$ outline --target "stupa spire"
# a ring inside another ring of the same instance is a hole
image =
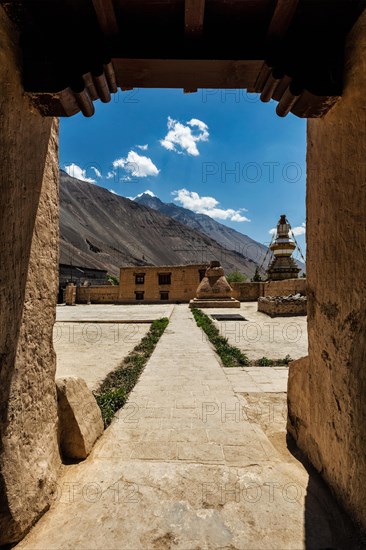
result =
[[[296,246],[295,242],[291,239],[289,234],[291,229],[285,214],[282,214],[278,222],[277,227],[275,241],[269,246],[274,256],[274,258],[267,270],[268,278],[270,280],[279,280],[297,278],[300,270],[292,257],[293,251],[295,250]]]

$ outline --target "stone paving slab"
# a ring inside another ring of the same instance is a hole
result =
[[[283,447],[275,446],[262,428],[266,423],[263,406],[271,401],[272,393],[249,393],[246,381],[252,375],[245,370],[233,377],[243,378],[244,395],[237,394],[230,375],[226,375],[211,347],[203,340],[187,306],[175,306],[168,330],[163,335],[124,408],[119,411],[111,425],[97,443],[91,454],[83,463],[64,467],[64,475],[60,477],[55,501],[49,510],[17,548],[39,550],[93,549],[98,550],[203,550],[207,549],[248,550],[293,550],[309,548],[353,548],[352,530],[317,477],[311,477],[302,465],[289,453],[283,438]],[[202,388],[208,395],[195,397],[194,392]],[[281,432],[274,435],[285,438],[285,431],[283,427]]]
[[[225,369],[225,373],[232,386],[235,393],[248,392],[253,392],[257,393],[261,392],[268,393],[282,393],[287,392],[288,372],[288,367],[258,367],[250,367]]]
[[[249,321],[214,321],[223,336],[228,338],[229,343],[241,349],[250,359],[255,360],[265,357],[272,359],[282,359],[288,354],[293,360],[308,355],[307,316],[295,317],[281,317],[271,318],[265,314],[257,311],[257,302],[241,302],[239,313]],[[208,315],[219,313],[232,313],[231,309],[202,309]]]
[[[57,357],[56,379],[67,376],[77,376],[83,378],[91,390],[96,389],[107,374],[116,368],[149,331],[151,324],[124,324],[120,325],[114,323],[100,324],[69,323],[59,322],[54,325],[54,345]]]
[[[151,321],[164,317],[170,317],[174,306],[168,304],[158,305],[153,304],[139,305],[78,305],[72,306],[58,305],[56,311],[57,321],[54,327],[53,337],[54,345],[57,356],[57,366],[56,377],[78,376],[84,379],[91,390],[95,390],[108,373],[115,369],[149,331]]]
[[[128,321],[126,322],[143,321],[150,321],[164,317],[170,317],[175,305],[167,304],[138,304],[128,305],[118,304],[114,305],[108,304],[95,304],[87,305],[77,304],[74,306],[58,305],[56,309],[56,320],[65,322],[76,321],[82,322],[87,321],[114,322]]]

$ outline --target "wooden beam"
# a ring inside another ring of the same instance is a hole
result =
[[[263,64],[263,60],[217,60],[145,59],[113,58],[112,62],[114,67],[117,83],[120,88],[142,88],[146,87],[159,88],[180,88],[191,91],[200,88],[218,89],[223,88],[238,89],[253,88],[260,70]],[[216,93],[215,90],[206,90],[207,95]]]
[[[281,77],[280,76],[276,76],[272,73],[271,73],[268,79],[263,88],[260,98],[262,102],[269,102],[272,98],[275,91],[281,79]]]
[[[204,18],[205,4],[205,0],[185,0],[185,32],[187,36],[192,37],[198,37],[202,34]]]
[[[255,83],[254,90],[257,93],[261,93],[271,73],[272,69],[273,68],[269,66],[267,62],[264,62],[262,66],[258,75],[258,77]]]
[[[277,0],[277,2],[272,18],[268,31],[267,38],[269,42],[275,41],[281,39],[285,36],[293,18],[297,8],[299,0]]]
[[[94,85],[99,97],[103,103],[108,103],[111,99],[108,83],[103,70],[99,70],[101,71],[98,71],[94,74],[92,74],[92,77]]]
[[[104,35],[108,37],[113,38],[117,36],[119,32],[119,29],[115,13],[113,4],[113,0],[92,0],[99,24],[100,27]]]
[[[276,108],[276,112],[279,117],[284,117],[288,115],[294,107],[296,103],[302,95],[303,91],[300,87],[297,89],[293,86],[289,85],[285,92],[283,94]]]

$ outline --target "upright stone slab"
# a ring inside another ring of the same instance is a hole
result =
[[[70,283],[66,286],[65,293],[65,301],[66,305],[71,306],[76,304],[76,285],[72,283]]]
[[[84,459],[89,455],[96,440],[102,435],[104,428],[101,412],[99,407],[91,391],[88,387],[84,379],[77,377],[65,377],[56,380],[58,400],[59,426],[59,436],[60,446],[63,456],[75,459]]]
[[[308,120],[307,177],[307,262],[309,357],[291,364],[289,378],[289,430],[345,506],[365,529],[366,524],[366,275],[366,103],[365,99],[366,79],[366,10],[348,37],[345,59],[344,91],[342,99],[322,120]]]
[[[0,252],[1,264],[0,287],[0,545],[18,541],[50,504],[60,463],[57,438],[57,411],[55,379],[56,362],[52,339],[57,290],[58,238],[58,120],[42,118],[24,93],[21,83],[22,78],[17,34],[0,6],[0,200],[1,204],[0,227]]]

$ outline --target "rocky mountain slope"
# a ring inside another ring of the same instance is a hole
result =
[[[158,211],[126,198],[116,195],[101,187],[75,179],[60,171],[61,249],[60,263],[105,269],[114,274],[118,274],[120,267],[130,265],[167,265],[197,263],[205,263],[215,259],[220,261],[227,272],[237,269],[250,277],[254,274],[256,265],[253,260],[238,250],[227,249],[212,238]]]
[[[145,193],[140,196],[136,197],[134,201],[156,210],[178,221],[191,228],[201,232],[217,241],[225,250],[239,252],[257,264],[265,269],[272,258],[270,253],[267,254],[268,249],[266,245],[259,243],[248,236],[225,225],[216,221],[207,215],[196,213],[188,209],[179,206],[173,203],[164,203],[158,197]],[[303,272],[305,268],[304,263],[298,260],[295,260]]]
[[[145,193],[140,196],[135,198],[135,202],[156,210],[168,216],[193,229],[205,234],[216,241],[227,250],[239,252],[256,263],[261,265],[264,258],[268,250],[266,246],[252,239],[248,236],[222,224],[216,221],[207,215],[196,213],[190,210],[179,206],[173,203],[164,203],[157,197]],[[271,257],[269,254],[267,260]]]

